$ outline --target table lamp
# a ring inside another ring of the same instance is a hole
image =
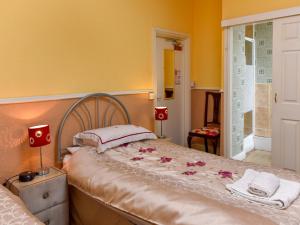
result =
[[[163,135],[162,128],[162,122],[163,120],[167,120],[168,118],[168,108],[166,107],[155,107],[155,120],[157,120],[161,121],[161,133],[159,137],[160,138],[164,138],[165,136]]]
[[[38,172],[39,175],[41,176],[45,175],[49,173],[49,168],[43,166],[42,150],[42,146],[44,146],[50,144],[51,140],[50,136],[50,132],[49,125],[39,125],[37,126],[30,127],[28,128],[29,140],[29,145],[32,147],[40,147],[40,168]]]

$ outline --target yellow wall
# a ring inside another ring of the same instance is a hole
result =
[[[192,17],[193,0],[187,0],[63,0],[42,1],[38,0],[28,0],[24,1],[0,1],[0,98],[85,92],[120,90],[145,89],[152,88],[152,42],[151,35],[153,27],[159,27],[192,34]]]
[[[194,0],[194,7],[193,40],[192,69],[192,80],[196,81],[196,86],[199,87],[210,88],[208,87],[215,88],[213,87],[220,88],[221,86],[221,26],[220,26],[222,14],[222,5],[221,0],[212,0],[206,1]]]
[[[75,0],[56,0],[48,1],[29,0],[25,1],[0,1],[0,98],[85,92],[142,89],[152,88],[152,46],[151,33],[154,26],[191,34],[192,40],[192,80],[195,80],[198,87],[221,87],[221,48],[221,37],[220,20],[263,12],[300,5],[300,0],[211,0],[207,1],[195,0],[90,0],[83,1]]]
[[[300,0],[223,0],[222,11],[222,19],[226,19],[243,16],[260,13],[275,10],[292,7],[299,6],[300,6]]]

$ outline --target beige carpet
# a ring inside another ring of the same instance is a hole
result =
[[[198,150],[205,152],[205,146],[203,144],[197,143],[192,143],[192,148]],[[213,148],[210,144],[208,147],[209,154],[210,153],[214,154],[213,153]],[[218,153],[219,151],[219,146],[217,151]]]
[[[244,159],[245,162],[249,162],[261,165],[270,166],[271,166],[271,153],[270,151],[258,150],[252,150],[247,154],[246,159]],[[193,143],[192,146],[192,148],[202,151],[205,151],[204,145],[197,143]],[[211,146],[209,146],[209,151],[211,152],[213,151]]]
[[[258,164],[267,166],[271,166],[271,152],[267,151],[259,150],[253,150],[248,153],[245,160],[243,161],[248,162],[250,162]]]

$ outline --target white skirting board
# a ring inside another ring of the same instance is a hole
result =
[[[242,152],[232,157],[233,159],[242,161],[243,160],[246,158],[247,153],[254,149],[267,151],[271,151],[271,145],[272,139],[268,137],[263,137],[255,136],[252,134],[251,134],[244,139],[244,143],[243,144],[244,148]]]
[[[264,137],[254,136],[254,145],[255,149],[269,151],[271,151],[272,147],[272,139],[269,137]]]

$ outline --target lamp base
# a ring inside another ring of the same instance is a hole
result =
[[[41,168],[39,168],[38,172],[37,172],[39,176],[43,176],[49,174],[49,168],[45,167]]]

